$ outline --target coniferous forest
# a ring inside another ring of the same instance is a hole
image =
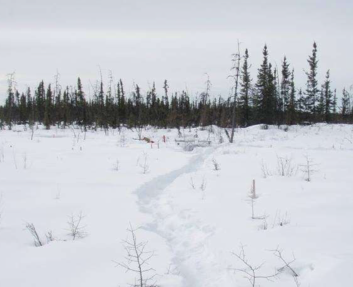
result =
[[[325,80],[320,84],[317,78],[318,70],[317,44],[314,43],[306,71],[307,82],[305,86],[300,88],[295,85],[295,72],[286,57],[282,61],[280,70],[276,68],[269,61],[269,52],[266,45],[263,49],[263,60],[255,75],[250,75],[250,56],[247,49],[243,55],[235,54],[233,70],[235,82],[232,97],[210,97],[211,81],[207,81],[203,92],[197,96],[191,95],[186,91],[171,92],[167,80],[164,81],[163,94],[157,94],[155,84],[143,95],[138,84],[134,84],[134,90],[127,95],[122,79],[116,83],[110,82],[105,86],[102,79],[95,85],[93,97],[87,97],[79,77],[75,87],[62,88],[58,83],[46,85],[42,80],[34,90],[29,89],[21,92],[15,88],[13,77],[9,75],[7,97],[4,105],[0,107],[0,127],[8,126],[10,129],[13,124],[29,124],[40,123],[45,125],[47,129],[54,125],[64,127],[75,124],[85,128],[115,128],[123,125],[131,128],[149,125],[161,128],[178,128],[183,127],[216,125],[222,127],[231,127],[233,116],[237,127],[244,127],[256,124],[281,125],[306,124],[321,122],[334,123],[353,123],[353,112],[351,102],[351,96],[348,90],[338,91],[334,89],[330,79],[330,70],[326,72]]]

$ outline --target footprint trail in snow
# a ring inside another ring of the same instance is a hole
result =
[[[220,286],[225,287],[230,286],[230,281],[227,272],[224,267],[219,266],[216,257],[208,247],[207,240],[212,234],[213,230],[198,220],[190,210],[185,210],[181,212],[175,212],[175,206],[172,199],[165,191],[178,177],[197,171],[202,165],[206,159],[214,150],[211,148],[201,151],[190,160],[185,166],[161,176],[157,177],[143,185],[135,191],[138,197],[138,203],[142,212],[152,215],[154,222],[148,226],[148,230],[157,234],[165,239],[173,254],[173,264],[181,277],[183,281],[183,287],[215,287]]]

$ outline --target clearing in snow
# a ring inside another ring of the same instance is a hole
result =
[[[135,264],[127,261],[123,242],[131,240],[127,228],[134,226],[137,240],[146,243],[146,251],[155,251],[148,262],[149,277],[154,277],[151,283],[161,287],[300,286],[322,287],[349,286],[353,283],[353,248],[351,243],[353,239],[353,179],[350,175],[353,168],[353,127],[349,125],[334,125],[318,124],[313,126],[291,126],[288,130],[275,127],[264,130],[259,126],[236,130],[234,144],[219,143],[221,130],[215,127],[200,129],[185,129],[180,135],[177,130],[145,129],[143,134],[150,142],[134,140],[137,134],[128,129],[84,132],[78,129],[56,129],[46,130],[39,126],[31,140],[31,132],[22,126],[0,131],[0,255],[0,286],[67,287],[126,286],[139,281],[134,271],[128,272],[118,263]],[[182,145],[197,135],[194,148]]]

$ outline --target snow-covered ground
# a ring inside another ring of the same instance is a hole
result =
[[[175,139],[180,139],[177,130],[145,130],[142,135],[153,140],[154,144],[135,140],[137,133],[132,131],[90,131],[86,133],[70,129],[35,130],[32,141],[30,131],[21,126],[0,131],[0,183],[1,203],[0,241],[0,287],[126,286],[135,283],[136,274],[125,270],[120,264],[127,264],[123,240],[132,241],[128,230],[130,223],[135,229],[138,242],[147,242],[146,250],[155,252],[145,269],[154,268],[144,276],[154,276],[158,286],[169,287],[205,287],[252,286],[244,273],[250,271],[238,257],[243,247],[248,264],[254,267],[261,265],[257,272],[256,286],[303,286],[318,287],[351,286],[353,281],[353,176],[353,127],[349,125],[321,125],[307,127],[292,126],[288,131],[274,127],[264,130],[259,126],[236,130],[235,144],[219,143],[219,130],[185,130],[182,134],[189,140],[197,134],[199,139],[212,141],[211,146],[196,148],[192,151],[184,151],[181,145],[176,144]],[[68,222],[80,214],[84,215],[81,226],[86,236],[74,240],[70,235]],[[25,226],[33,222],[44,246],[36,247],[32,236]],[[254,180],[256,195],[253,200],[255,219],[252,219],[251,190]],[[276,249],[282,251],[283,258],[293,270],[284,267],[284,262],[274,255]],[[307,160],[310,160],[310,181],[306,181]],[[48,232],[52,232],[54,241],[47,241]],[[295,284],[293,271],[299,275]],[[281,162],[285,173],[278,169]],[[267,279],[259,277],[277,275]]]

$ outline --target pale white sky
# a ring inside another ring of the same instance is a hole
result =
[[[317,41],[319,52],[319,75],[321,80],[330,68],[334,87],[340,90],[353,84],[353,60],[352,56],[353,44],[352,30],[353,26],[353,1],[343,0],[334,1],[322,0],[291,1],[251,0],[222,0],[216,1],[202,0],[180,0],[176,1],[160,0],[117,0],[113,1],[71,0],[52,1],[48,0],[0,0],[0,103],[6,96],[6,75],[15,71],[18,84],[21,90],[28,85],[33,88],[42,78],[46,84],[53,82],[57,69],[60,73],[62,86],[74,85],[78,76],[82,79],[88,92],[89,83],[99,79],[99,65],[106,80],[110,69],[116,79],[122,78],[127,88],[131,88],[135,81],[145,90],[155,80],[160,92],[164,79],[168,79],[171,90],[181,90],[187,87],[190,92],[202,91],[207,71],[213,84],[212,93],[227,96],[231,83],[227,78],[231,64],[230,55],[236,51],[237,39],[241,41],[241,49],[249,48],[252,77],[256,81],[257,70],[262,58],[262,50],[265,43],[269,46],[270,60],[279,66],[285,54],[296,71],[297,86],[304,86],[305,76],[303,70],[307,68],[307,57],[311,53],[313,40]]]

